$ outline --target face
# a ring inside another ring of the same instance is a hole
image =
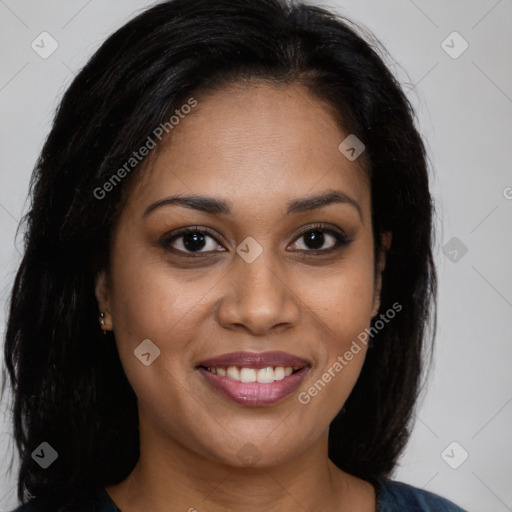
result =
[[[113,236],[111,268],[97,277],[96,296],[112,327],[124,370],[138,398],[141,432],[148,432],[161,443],[176,444],[197,455],[234,466],[242,466],[248,458],[262,467],[286,462],[326,438],[329,424],[347,399],[359,375],[367,351],[364,343],[350,361],[343,357],[377,311],[380,280],[374,272],[373,241],[369,182],[357,161],[349,161],[337,148],[348,134],[342,131],[327,108],[300,86],[234,86],[196,99],[199,105],[174,128],[170,137],[130,192]],[[211,201],[179,202],[168,199],[176,195],[208,197]],[[331,200],[307,203],[303,200],[325,195]]]

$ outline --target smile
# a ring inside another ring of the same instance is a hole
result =
[[[201,362],[196,368],[211,387],[225,397],[239,404],[249,407],[257,407],[273,405],[292,394],[300,384],[310,369],[309,362],[301,358],[282,352],[268,352],[262,353],[240,352],[221,356]]]
[[[255,382],[262,383],[270,383],[281,380],[289,376],[296,371],[300,370],[300,368],[286,367],[281,366],[275,367],[269,366],[264,368],[258,369],[244,367],[238,368],[235,366],[231,366],[226,368],[218,367],[212,368],[208,367],[207,370],[214,374],[245,383]]]

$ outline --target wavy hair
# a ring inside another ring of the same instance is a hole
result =
[[[382,279],[381,312],[398,302],[404,309],[374,335],[360,376],[346,404],[329,426],[329,458],[342,470],[372,482],[391,473],[408,438],[414,409],[423,381],[424,367],[435,330],[436,273],[433,261],[433,204],[428,185],[428,160],[424,144],[415,126],[415,112],[394,75],[385,64],[386,54],[372,35],[349,20],[323,8],[287,0],[169,0],[147,9],[111,35],[78,73],[64,95],[32,175],[29,212],[23,217],[24,253],[12,290],[4,348],[4,394],[7,373],[12,390],[13,432],[19,456],[18,497],[23,503],[36,496],[51,503],[121,481],[133,470],[139,456],[137,399],[124,373],[115,344],[107,342],[98,327],[98,308],[93,287],[97,271],[108,267],[111,234],[123,205],[127,187],[147,166],[141,165],[100,200],[93,191],[109,180],[138,147],[194,92],[215,89],[249,80],[262,80],[274,84],[299,83],[331,107],[344,131],[356,135],[366,146],[363,169],[371,183],[372,224],[376,256],[382,247],[380,234],[391,230],[393,237]],[[30,455],[45,440],[58,452],[58,462],[43,470]]]

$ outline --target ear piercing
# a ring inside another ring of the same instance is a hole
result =
[[[100,327],[102,330],[104,335],[108,334],[107,333],[106,331],[112,330],[105,325],[105,314],[106,313],[102,312],[99,314],[100,320],[99,319]]]

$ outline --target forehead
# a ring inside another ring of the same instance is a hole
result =
[[[181,194],[213,195],[229,199],[234,206],[233,210],[248,206],[286,203],[291,197],[302,197],[329,189],[341,190],[359,203],[362,210],[370,210],[370,201],[367,174],[358,161],[349,161],[337,148],[347,135],[338,124],[330,108],[299,85],[284,85],[254,84],[231,86],[212,93],[194,95],[198,103],[191,113],[183,117],[160,146],[158,152],[136,187],[137,194],[130,194],[129,201],[132,207],[138,210],[166,195]]]

